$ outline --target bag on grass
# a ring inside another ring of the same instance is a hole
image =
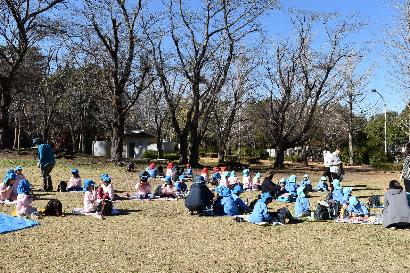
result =
[[[381,205],[380,196],[378,195],[371,195],[373,196],[369,197],[368,201],[368,205],[370,208],[374,208],[382,206]]]
[[[57,189],[58,192],[66,192],[67,190],[67,182],[65,181],[60,181]]]
[[[287,219],[289,220],[288,223],[290,223],[290,224],[294,222],[294,219],[292,215],[288,209],[284,207],[277,210],[277,214],[278,222],[285,224]]]
[[[52,199],[50,200],[49,200],[44,210],[44,215],[47,216],[62,216],[62,202],[56,199]]]
[[[112,201],[107,199],[103,199],[99,204],[97,210],[102,216],[111,216],[112,214]]]
[[[321,204],[318,204],[316,208],[315,215],[314,213],[314,218],[317,220],[328,220],[330,219],[329,212],[328,208],[325,206]]]

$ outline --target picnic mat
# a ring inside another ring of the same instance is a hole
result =
[[[368,218],[367,219],[362,217],[354,217],[342,219],[340,219],[334,220],[338,223],[355,224],[360,224],[377,225],[381,225],[382,223],[383,218],[382,215],[373,215]]]
[[[17,203],[16,199],[15,201],[4,200],[6,201],[0,201],[0,204],[3,204],[9,206],[15,205]]]
[[[283,225],[282,223],[278,222],[259,222],[261,223],[256,223],[256,225],[263,226],[270,226]],[[238,218],[242,219],[245,222],[249,222],[249,216],[251,215],[238,215],[233,218],[237,221]],[[254,224],[253,222],[252,224]]]
[[[28,228],[35,226],[39,224],[37,221],[31,220],[26,219],[21,217],[15,217],[6,214],[0,213],[0,234],[9,232],[23,229]]]

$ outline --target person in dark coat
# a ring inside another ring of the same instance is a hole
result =
[[[214,195],[205,184],[205,180],[203,176],[199,176],[197,179],[196,183],[195,183],[191,185],[189,194],[185,200],[185,205],[191,214],[195,213],[193,212],[202,213],[206,208],[206,207],[211,205],[214,197]]]
[[[382,223],[384,227],[389,228],[410,228],[410,210],[407,198],[407,195],[403,188],[397,180],[393,180],[389,182],[389,187],[384,195],[384,202],[383,219]]]
[[[269,176],[265,177],[263,183],[262,181],[261,187],[262,193],[268,192],[269,193],[273,196],[275,191],[276,185],[276,184],[272,182],[273,174],[272,172]]]

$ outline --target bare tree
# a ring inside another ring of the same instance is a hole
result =
[[[270,115],[269,120],[271,133],[274,137],[274,143],[276,150],[275,168],[284,168],[284,150],[303,144],[309,139],[311,130],[316,126],[312,122],[319,105],[325,105],[333,100],[340,90],[341,84],[338,67],[352,52],[352,45],[346,40],[347,34],[356,29],[358,25],[348,22],[352,19],[339,21],[334,15],[327,15],[298,11],[292,20],[297,36],[295,42],[287,41],[278,44],[275,49],[275,53],[273,62],[274,66],[267,66],[267,79],[269,83],[265,85],[270,95]],[[316,49],[313,29],[317,23],[322,27],[326,46]]]
[[[277,5],[275,0],[217,1],[204,0],[199,8],[193,9],[189,4],[182,0],[168,0],[167,5],[168,11],[166,25],[170,25],[169,29],[159,26],[156,32],[163,35],[151,39],[157,73],[160,79],[168,105],[170,109],[171,118],[180,146],[180,162],[188,162],[188,137],[190,137],[189,162],[194,166],[198,165],[199,157],[199,147],[207,129],[211,113],[219,94],[225,83],[230,70],[233,59],[242,40],[259,29],[258,18]],[[183,123],[177,115],[179,106],[174,102],[185,102]],[[166,39],[171,39],[171,44],[163,42]]]
[[[0,80],[1,101],[0,122],[0,148],[10,148],[12,145],[12,131],[10,126],[9,109],[11,103],[13,84],[17,73],[30,47],[35,45],[39,41],[54,31],[55,21],[47,14],[59,4],[63,3],[65,0],[2,0],[0,3]]]
[[[96,63],[102,67],[104,75],[104,82],[106,91],[106,95],[110,102],[111,109],[111,117],[108,121],[110,125],[112,146],[111,157],[114,162],[118,162],[122,160],[123,145],[123,139],[126,119],[130,111],[137,101],[141,93],[149,86],[152,81],[150,77],[150,67],[148,57],[144,49],[144,44],[140,26],[143,10],[143,4],[141,0],[133,2],[129,1],[119,0],[112,1],[108,0],[85,0],[84,6],[80,7],[87,23],[80,28],[81,32],[79,35],[83,38],[83,50],[88,53],[94,54]]]

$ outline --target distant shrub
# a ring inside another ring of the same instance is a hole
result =
[[[142,158],[149,159],[157,159],[158,154],[157,151],[147,150],[143,152],[142,157]]]
[[[164,153],[164,154],[163,158],[166,159],[173,161],[178,160],[179,160],[179,154],[177,153]]]

